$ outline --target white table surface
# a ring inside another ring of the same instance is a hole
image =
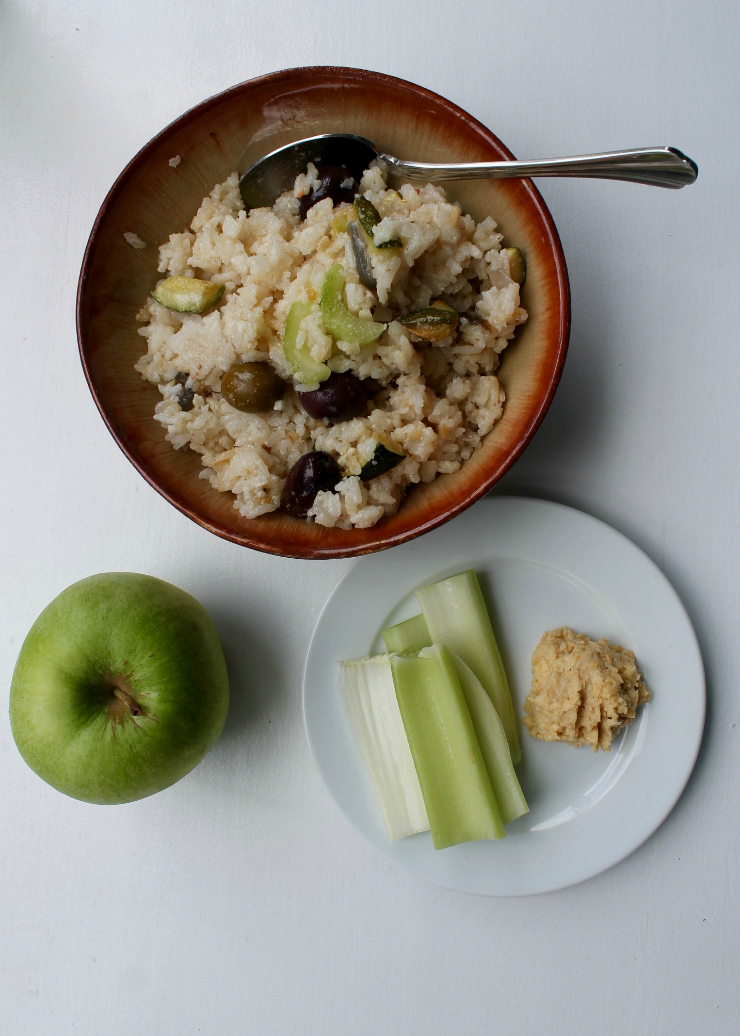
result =
[[[39,610],[67,584],[98,570],[135,570],[159,575],[188,589],[210,609],[223,640],[232,680],[232,705],[225,732],[210,756],[178,785],[145,801],[121,807],[97,807],[67,799],[38,780],[19,758],[4,718],[0,730],[0,1033],[95,1036],[282,1034],[384,1036],[478,1034],[729,1034],[740,1030],[738,890],[738,675],[740,671],[738,259],[738,11],[736,3],[563,0],[397,1],[381,7],[337,2],[0,0],[0,114],[3,408],[1,668],[4,697],[20,643]],[[709,680],[709,721],[694,778],[667,823],[629,860],[579,887],[529,900],[485,900],[429,887],[388,864],[341,817],[313,770],[303,731],[299,680],[316,613],[350,563],[277,560],[216,539],[176,512],[137,475],[108,435],[88,393],[76,352],[73,297],[83,249],[98,206],[119,170],[148,138],[189,106],[236,82],[282,67],[312,63],[361,65],[409,78],[448,96],[491,126],[519,157],[540,157],[663,143],[677,144],[700,163],[700,181],[681,193],[608,182],[539,181],[564,241],[573,291],[573,335],[561,388],[535,441],[498,489],[559,499],[607,520],[646,549],[677,587],[698,630]]]

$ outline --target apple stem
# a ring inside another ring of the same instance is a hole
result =
[[[141,708],[133,698],[124,690],[116,686],[113,689],[113,694],[116,697],[127,706],[132,716],[137,716],[141,715]]]

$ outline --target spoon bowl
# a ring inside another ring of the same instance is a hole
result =
[[[358,183],[364,171],[378,156],[378,152],[369,140],[355,134],[331,133],[307,138],[279,147],[249,167],[246,152],[236,167],[240,177],[240,189],[246,209],[272,205],[280,194],[291,186],[298,175],[305,172],[309,162],[317,166],[341,166],[347,169]]]

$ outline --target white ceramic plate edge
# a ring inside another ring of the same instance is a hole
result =
[[[659,582],[661,591],[669,596],[674,607],[683,620],[682,634],[692,642],[686,645],[698,666],[695,676],[700,686],[700,700],[690,743],[684,744],[681,757],[683,765],[674,776],[670,794],[666,796],[659,811],[645,816],[643,823],[634,818],[631,836],[620,851],[616,852],[608,861],[564,881],[542,882],[535,887],[503,892],[464,888],[451,879],[439,880],[427,874],[416,875],[434,884],[472,894],[492,896],[528,896],[567,887],[593,877],[623,860],[638,848],[660,827],[677,803],[692,773],[701,742],[706,708],[704,671],[698,641],[687,613],[676,591],[648,555],[625,536],[606,523],[582,512],[553,502],[515,497],[490,497],[478,503],[476,507],[435,532],[437,536],[455,524],[463,524],[472,511],[492,506],[533,508],[542,507],[586,521],[609,537],[617,537],[632,552],[640,556],[644,565]],[[312,735],[311,724],[307,711],[307,690],[311,665],[325,614],[338,594],[342,593],[348,580],[352,579],[358,566],[367,565],[375,555],[356,560],[336,586],[322,608],[310,640],[303,672],[302,703],[304,722],[311,756],[331,796],[342,813],[371,844],[383,852],[385,848],[367,834],[333,793],[331,774],[325,767]],[[408,550],[413,544],[405,544],[380,557]],[[389,851],[385,852],[397,863],[416,873]]]

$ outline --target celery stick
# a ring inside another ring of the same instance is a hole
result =
[[[465,661],[484,687],[495,707],[505,731],[514,764],[522,760],[513,705],[504,668],[475,571],[469,570],[418,590],[417,597],[433,642],[443,644]]]
[[[322,287],[320,307],[325,330],[337,340],[362,346],[367,345],[377,340],[386,328],[386,324],[369,319],[360,318],[351,313],[344,302],[342,293],[345,281],[344,269],[341,264],[334,264],[326,273]]]
[[[480,682],[463,660],[453,654],[453,660],[468,707],[475,732],[503,822],[507,824],[529,811],[512,763],[510,751],[504,730],[495,708]]]
[[[432,642],[423,615],[417,615],[384,630],[382,636],[389,652],[403,653],[409,651],[418,651],[425,647],[431,646]]]
[[[498,839],[505,836],[504,827],[450,651],[436,643],[418,654],[392,655],[390,659],[399,707],[424,798],[435,848],[445,848],[462,842],[481,839]]]
[[[299,344],[300,325],[313,308],[310,302],[298,301],[291,306],[288,313],[282,342],[284,354],[289,367],[296,380],[306,385],[318,384],[328,379],[331,373],[330,368],[325,364],[314,359],[305,343]]]
[[[346,716],[356,744],[366,763],[379,803],[389,840],[393,840],[430,829],[420,786],[400,712],[388,655],[341,662],[341,694]]]

